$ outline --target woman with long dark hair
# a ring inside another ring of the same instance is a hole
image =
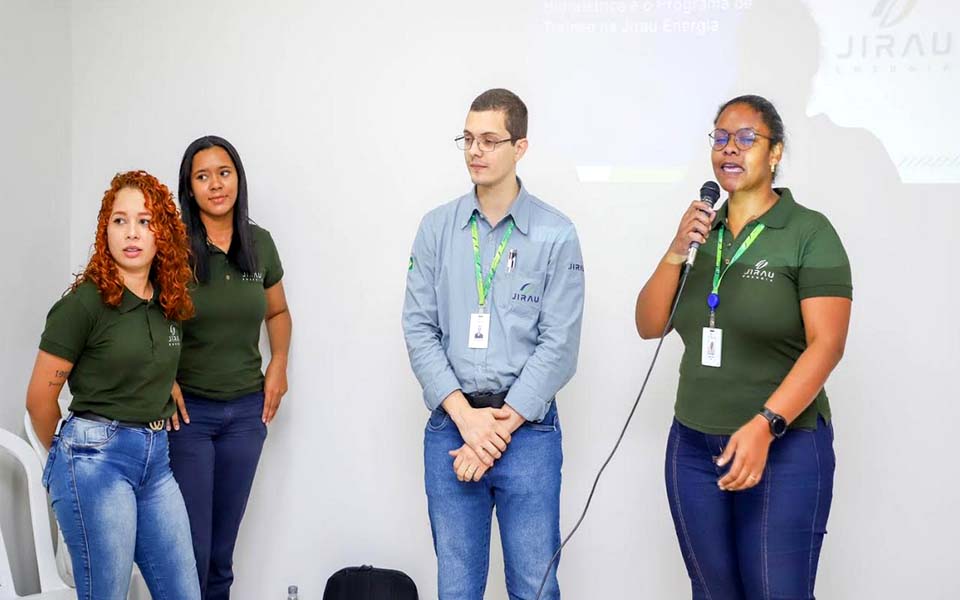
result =
[[[813,598],[817,566],[831,503],[834,470],[833,423],[824,384],[843,354],[851,309],[852,288],[849,262],[838,235],[826,217],[797,203],[789,189],[772,187],[786,142],[783,123],[772,103],[758,96],[740,96],[725,103],[717,113],[711,138],[713,171],[729,198],[718,211],[703,202],[693,202],[686,212],[667,252],[638,296],[635,315],[637,330],[643,338],[659,337],[667,324],[689,246],[693,241],[703,245],[680,296],[673,325],[685,345],[665,468],[666,483],[673,519],[695,599]]]
[[[192,142],[185,151],[180,166],[179,201],[190,244],[192,264],[197,282],[190,290],[197,315],[184,324],[183,347],[173,395],[179,412],[171,419],[171,465],[182,490],[190,520],[201,591],[205,600],[227,599],[233,580],[232,561],[235,544],[268,428],[287,389],[286,367],[292,326],[282,284],[283,269],[271,235],[249,219],[247,180],[238,152],[226,139],[208,135]],[[260,328],[265,320],[272,355],[264,375],[259,348]]]
[[[27,406],[36,434],[50,450],[43,478],[71,556],[78,597],[89,600],[121,600],[127,597],[133,561],[137,562],[153,598],[200,599],[195,563],[191,550],[189,524],[181,494],[169,466],[167,433],[162,425],[175,409],[170,394],[181,352],[181,322],[194,311],[186,286],[191,278],[184,228],[168,188],[146,172],[136,171],[115,175],[101,202],[93,254],[85,270],[49,312],[27,394]],[[56,428],[61,416],[57,398],[66,381],[73,396],[69,416]]]

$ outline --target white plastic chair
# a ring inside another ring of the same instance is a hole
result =
[[[55,559],[58,572],[63,581],[70,587],[75,587],[75,583],[72,566],[72,562],[59,523],[56,523],[57,543],[56,541]],[[41,465],[45,465],[47,460],[48,454],[47,450],[40,441],[34,429],[28,412],[24,412],[24,426],[27,438],[30,444],[40,461]]]
[[[42,485],[42,467],[30,445],[18,436],[0,428],[0,449],[10,453],[22,466],[26,473],[31,522],[41,593],[27,596],[17,596],[4,543],[0,532],[0,600],[24,598],[39,600],[76,600],[76,594],[61,578],[57,570],[50,535],[46,494]]]

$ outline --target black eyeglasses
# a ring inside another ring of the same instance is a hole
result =
[[[491,152],[495,150],[499,144],[514,141],[513,137],[501,140],[486,137],[474,138],[472,135],[461,135],[454,140],[460,150],[466,151],[473,147],[475,138],[481,152]]]
[[[752,147],[758,137],[770,140],[770,137],[759,133],[755,130],[751,128],[742,128],[733,133],[733,137],[736,147],[742,150],[747,150]],[[718,128],[707,135],[711,139],[712,147],[716,151],[723,150],[728,144],[731,136],[731,132]]]

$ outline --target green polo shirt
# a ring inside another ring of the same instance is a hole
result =
[[[179,323],[167,319],[157,300],[159,289],[152,300],[143,300],[125,288],[119,307],[111,307],[104,303],[95,284],[85,281],[74,291],[70,292],[58,301],[49,312],[39,346],[41,350],[69,361],[74,365],[67,381],[73,398],[69,409],[73,412],[90,411],[115,420],[147,422],[170,416],[174,409],[171,393],[180,353],[181,335]]]
[[[755,415],[776,390],[807,346],[799,301],[806,298],[827,296],[853,298],[849,261],[837,233],[824,215],[797,204],[787,188],[776,188],[780,198],[764,215],[746,225],[735,240],[726,225],[727,205],[720,207],[714,226],[691,271],[676,312],[674,326],[685,343],[675,409],[676,419],[690,428],[710,434],[732,434]],[[753,243],[723,277],[719,290],[720,302],[716,312],[716,327],[722,330],[722,366],[718,368],[701,365],[702,328],[708,326],[709,309],[705,301],[712,288],[719,227],[725,224],[721,270],[758,223],[766,226]],[[822,388],[813,402],[790,426],[795,428],[816,429],[818,414],[830,420],[830,409],[826,393]]]
[[[265,290],[281,281],[283,270],[276,247],[268,231],[252,224],[258,272],[247,274],[229,262],[226,254],[214,245],[208,243],[207,248],[210,263],[209,282],[192,287],[191,294],[196,311],[194,317],[184,323],[183,345],[177,378],[182,389],[188,393],[214,400],[229,400],[263,389],[262,359],[259,349],[260,332],[266,311]]]

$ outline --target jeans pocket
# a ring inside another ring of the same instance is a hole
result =
[[[118,425],[111,423],[102,423],[75,417],[71,419],[72,426],[67,432],[61,432],[67,445],[72,449],[93,449],[103,447],[115,438],[118,430]]]
[[[426,426],[427,430],[435,432],[439,432],[446,428],[450,421],[449,415],[443,409],[439,408],[431,413]]]
[[[533,431],[544,432],[555,432],[559,429],[558,415],[552,415],[554,416],[539,423],[535,422],[527,422],[524,426]]]

